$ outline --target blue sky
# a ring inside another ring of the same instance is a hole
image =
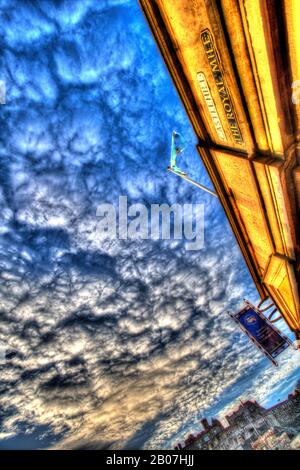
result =
[[[195,149],[196,139],[136,0],[78,1],[11,1],[0,0],[2,38],[0,79],[5,81],[7,91],[6,104],[1,106],[0,233],[1,293],[0,340],[6,349],[6,359],[0,366],[0,447],[123,448],[170,448],[190,431],[197,430],[201,416],[224,415],[240,396],[254,398],[269,406],[292,390],[299,374],[297,355],[290,349],[281,356],[277,370],[249,343],[224,312],[238,309],[244,296],[256,303],[258,296],[219,202],[167,172],[172,129],[180,131],[188,144],[180,164],[190,176],[207,185],[211,184]],[[205,245],[201,251],[187,251],[185,241],[105,240],[97,232],[96,207],[105,201],[117,205],[120,195],[127,196],[129,203],[201,203],[205,205]]]

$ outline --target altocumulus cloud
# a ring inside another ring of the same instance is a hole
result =
[[[1,1],[0,5],[2,30],[1,79],[6,82],[7,104],[1,107],[2,121],[0,159],[1,243],[0,247],[1,283],[0,342],[5,345],[6,359],[0,363],[0,426],[1,448],[29,446],[42,447],[54,445],[64,448],[124,448],[171,447],[175,440],[194,429],[203,413],[222,413],[241,393],[265,391],[262,400],[279,381],[284,381],[298,369],[290,350],[284,357],[285,372],[276,373],[242,336],[223,311],[237,308],[242,297],[258,298],[218,201],[187,186],[165,171],[168,162],[170,133],[173,128],[180,130],[188,142],[185,167],[191,175],[209,185],[209,181],[194,149],[195,139],[136,1]],[[196,252],[186,251],[185,241],[150,241],[103,240],[97,232],[96,207],[103,202],[117,203],[119,195],[127,195],[129,203],[205,203],[205,248]]]

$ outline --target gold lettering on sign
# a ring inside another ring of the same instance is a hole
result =
[[[197,79],[200,86],[201,91],[211,117],[216,131],[218,136],[222,141],[227,141],[226,136],[219,116],[213,99],[210,90],[205,76],[203,72],[199,72],[197,75]]]
[[[221,69],[219,60],[210,31],[207,29],[201,32],[201,38],[206,54],[214,79],[225,113],[231,132],[233,139],[235,143],[241,145],[244,143],[232,101]]]

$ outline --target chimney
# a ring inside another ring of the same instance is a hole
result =
[[[182,446],[180,442],[174,447],[174,450],[181,450],[182,448]]]
[[[207,430],[210,428],[208,421],[206,418],[203,418],[201,421],[201,423],[204,429]]]

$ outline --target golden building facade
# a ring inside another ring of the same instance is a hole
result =
[[[294,0],[148,0],[140,0],[141,6],[197,136],[199,153],[214,185],[258,290],[262,298],[271,297],[292,331],[300,338],[299,272],[300,268],[299,248],[300,171],[300,31],[297,22],[300,17],[300,0]]]

